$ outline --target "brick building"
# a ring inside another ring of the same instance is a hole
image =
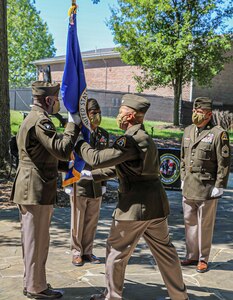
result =
[[[99,101],[105,116],[115,116],[119,106],[122,95],[128,92],[133,93],[137,93],[136,86],[136,82],[133,77],[140,74],[141,70],[137,67],[128,65],[122,62],[119,53],[112,48],[100,49],[92,51],[86,51],[82,53],[82,57],[85,69],[85,73],[89,96],[94,97]],[[203,95],[211,97],[218,106],[226,106],[233,110],[232,96],[233,94],[233,63],[229,63],[222,72],[213,79],[213,86],[210,88],[201,88],[193,84],[183,87],[182,99],[185,101],[191,101],[198,96]],[[146,117],[150,120],[172,121],[173,117],[173,90],[168,87],[164,88],[159,88],[155,90],[146,90],[142,93],[151,101],[151,107]],[[38,79],[43,80],[43,69],[50,64],[52,81],[61,82],[65,63],[65,56],[59,56],[57,57],[38,60],[33,63],[37,66],[38,75]]]

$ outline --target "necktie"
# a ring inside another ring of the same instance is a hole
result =
[[[195,133],[195,141],[196,141],[200,133],[200,132],[199,128],[196,128]]]

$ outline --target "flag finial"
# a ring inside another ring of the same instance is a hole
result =
[[[76,3],[76,0],[71,0],[72,6],[69,8],[68,13],[69,19],[69,23],[72,25],[74,25],[74,17],[73,17],[77,10],[78,6]]]

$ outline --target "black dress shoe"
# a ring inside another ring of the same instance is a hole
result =
[[[63,293],[61,291],[50,289],[49,288],[39,293],[33,293],[27,292],[27,294],[26,294],[28,298],[33,299],[57,299],[62,297],[63,295]]]
[[[100,258],[97,257],[93,254],[87,254],[82,256],[83,260],[89,262],[93,264],[99,264],[101,263]]]
[[[186,260],[181,260],[181,264],[182,266],[197,265],[198,264],[198,260],[184,259]]]
[[[25,286],[23,290],[23,295],[26,296],[27,296],[27,290]],[[48,283],[47,285],[48,289],[52,289],[52,286]]]

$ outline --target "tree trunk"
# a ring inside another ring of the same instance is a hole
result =
[[[10,119],[9,96],[8,72],[8,58],[7,35],[7,0],[0,0],[0,167],[3,167],[4,162],[8,155],[8,142],[10,138]]]
[[[182,93],[182,74],[180,74],[180,76],[176,78],[173,84],[174,94],[174,104],[173,119],[173,123],[175,126],[179,126],[180,124],[180,101]]]

